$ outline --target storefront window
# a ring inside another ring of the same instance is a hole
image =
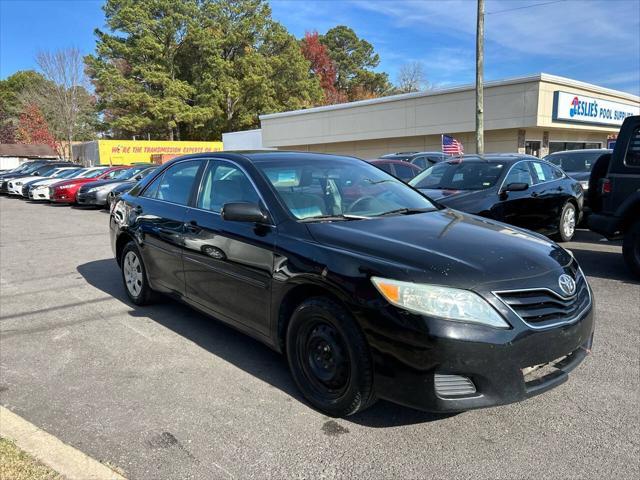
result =
[[[526,141],[525,144],[525,153],[536,157],[540,157],[540,152],[541,142],[539,141]]]
[[[569,150],[592,149],[598,149],[602,147],[602,144],[598,142],[553,142],[553,141],[549,143],[549,153],[553,153],[561,151]]]

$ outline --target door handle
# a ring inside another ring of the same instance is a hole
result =
[[[197,233],[201,231],[202,229],[203,228],[199,227],[197,221],[193,220],[192,220],[185,224],[185,229],[189,232],[193,233]]]

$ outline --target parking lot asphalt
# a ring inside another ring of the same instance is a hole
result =
[[[135,479],[176,478],[507,478],[636,478],[640,473],[640,286],[627,271],[620,254],[620,243],[605,242],[590,232],[578,231],[577,240],[567,245],[579,259],[596,295],[597,325],[592,355],[571,375],[568,382],[547,393],[519,404],[446,416],[423,413],[384,402],[348,419],[331,419],[305,405],[289,375],[285,360],[263,345],[171,299],[149,307],[136,307],[127,301],[108,241],[108,214],[103,211],[39,204],[2,196],[0,208],[0,403],[58,438]]]

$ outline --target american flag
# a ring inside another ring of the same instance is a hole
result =
[[[459,141],[452,137],[447,135],[442,135],[442,153],[450,155],[461,155],[464,153],[463,146]]]

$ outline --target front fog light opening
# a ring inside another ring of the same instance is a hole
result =
[[[463,397],[475,395],[477,392],[475,385],[471,379],[465,376],[459,375],[440,374],[436,373],[434,376],[434,385],[436,394],[440,397],[448,398],[453,397]]]

